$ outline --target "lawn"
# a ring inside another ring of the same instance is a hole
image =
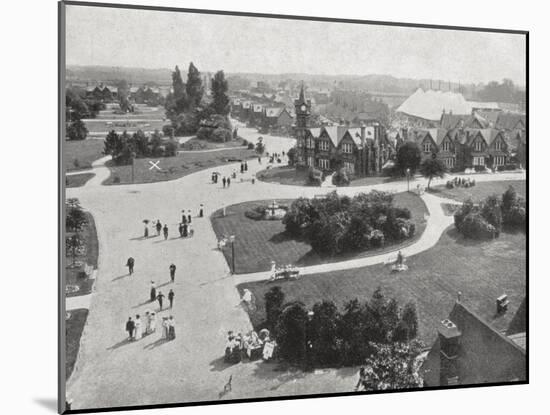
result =
[[[85,248],[85,255],[76,257],[76,261],[81,261],[83,264],[87,264],[97,269],[98,257],[98,242],[94,219],[92,215],[86,212],[86,216],[88,223],[80,233],[81,236],[84,240]],[[67,297],[89,294],[94,284],[94,280],[87,277],[84,272],[84,267],[82,266],[72,267],[72,258],[70,255],[65,257],[67,266],[65,271],[66,279],[66,285],[75,286],[79,288],[78,290],[67,294]],[[69,232],[67,236],[71,235]]]
[[[433,187],[430,191],[438,196],[455,200],[462,202],[470,198],[476,203],[495,193],[499,198],[507,190],[509,186],[513,186],[518,194],[526,198],[526,180],[512,180],[509,181],[476,182],[475,186],[467,188],[462,187],[458,187],[451,189],[447,189],[444,184]]]
[[[481,317],[498,330],[505,330],[526,293],[526,237],[524,233],[511,234],[503,233],[494,241],[476,242],[465,240],[450,226],[435,247],[407,259],[408,271],[401,273],[391,273],[388,267],[378,265],[362,268],[305,276],[296,281],[270,283],[265,281],[241,284],[237,287],[241,293],[247,287],[255,296],[257,309],[249,315],[254,326],[258,329],[265,317],[264,294],[276,284],[285,292],[285,301],[300,300],[309,308],[316,302],[326,299],[331,300],[340,307],[347,301],[354,298],[364,301],[368,300],[379,285],[387,296],[396,298],[401,306],[410,300],[416,303],[419,319],[419,338],[429,344],[435,337],[437,324],[449,314],[456,300],[458,291],[462,292],[462,301]],[[495,316],[495,301],[503,293],[507,294],[510,302],[509,311],[503,315]]]
[[[400,248],[411,244],[420,238],[426,226],[424,215],[428,213],[425,205],[421,198],[414,194],[403,192],[395,195],[395,205],[409,208],[416,226],[415,236],[398,244],[388,245],[381,248],[332,257],[322,257],[313,251],[307,242],[297,240],[286,234],[284,226],[281,221],[262,220],[258,221],[246,217],[244,213],[255,206],[270,203],[272,200],[242,203],[226,207],[226,217],[221,216],[221,211],[215,211],[211,218],[214,230],[217,236],[228,235],[235,235],[235,267],[238,274],[270,270],[270,263],[273,259],[279,264],[295,264],[301,266],[313,265],[375,255]],[[231,260],[231,249],[225,248],[224,254],[229,264]],[[283,204],[290,204],[292,200],[277,200]]]
[[[135,159],[134,174],[134,183],[149,183],[177,179],[203,169],[214,168],[217,166],[230,163],[237,161],[256,157],[254,150],[248,150],[243,147],[241,148],[213,152],[195,153],[187,153],[183,152],[174,157],[148,158]],[[118,166],[111,161],[106,164],[111,171],[111,176],[103,183],[107,185],[118,184],[128,184],[132,183],[132,169],[131,165]],[[159,160],[158,166],[162,169],[160,171],[155,168],[151,169],[151,165],[149,161],[156,162]]]
[[[257,179],[265,182],[282,184],[287,185],[305,186],[307,184],[308,174],[307,169],[298,169],[288,166],[281,166],[262,170],[256,174]]]
[[[66,175],[66,188],[80,187],[86,184],[88,180],[89,180],[96,174],[92,173],[84,173],[80,174]]]
[[[95,139],[87,139],[85,140],[75,140],[77,141],[67,140],[63,142],[64,167],[66,171],[72,171],[92,168],[91,167],[91,163],[104,155],[102,154],[104,147],[103,140]]]
[[[199,150],[221,149],[224,148],[244,148],[243,141],[241,139],[224,142],[214,142],[196,138],[192,138],[181,145],[181,151],[186,151],[190,150],[194,151]]]
[[[70,311],[70,318],[66,322],[66,381],[70,377],[74,369],[80,345],[80,340],[88,314],[88,309],[76,309]]]
[[[287,166],[280,166],[260,171],[256,175],[258,179],[266,182],[283,184],[288,185],[304,186],[307,185],[308,179],[308,169],[296,169],[295,167]],[[385,183],[396,180],[395,178],[382,176],[370,176],[368,177],[363,177],[352,179],[349,186],[364,186]]]

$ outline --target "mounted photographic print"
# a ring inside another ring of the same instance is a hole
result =
[[[528,221],[528,32],[474,28],[74,2],[59,2],[60,30],[60,288],[59,323],[60,327],[59,412],[73,412],[177,406],[528,383],[527,225]]]

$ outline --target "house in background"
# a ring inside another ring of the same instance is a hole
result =
[[[263,121],[262,123],[264,128],[271,129],[290,129],[294,121],[292,116],[285,107],[268,107],[270,108],[265,108],[264,113]]]

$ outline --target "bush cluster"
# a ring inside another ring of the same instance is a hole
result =
[[[516,229],[525,229],[527,213],[525,201],[517,195],[514,188],[510,186],[500,199],[495,195],[491,195],[478,205],[474,205],[472,200],[468,200],[458,209],[454,215],[454,220],[456,228],[464,237],[475,239],[487,239],[494,238],[499,236],[503,226]]]
[[[321,186],[322,183],[324,179],[324,175],[322,171],[313,167],[309,167],[308,172],[307,181],[308,185],[315,186]]]
[[[519,168],[518,164],[512,163],[503,165],[497,167],[497,171],[510,171],[515,170]]]
[[[396,342],[409,342],[416,337],[418,330],[418,319],[415,303],[408,303],[401,309],[395,299],[386,298],[381,289],[376,289],[369,302],[361,303],[356,298],[344,304],[341,312],[332,301],[318,301],[309,313],[302,302],[284,303],[284,294],[279,287],[273,287],[264,295],[266,315],[265,325],[275,334],[279,348],[279,354],[282,359],[290,363],[299,364],[305,362],[309,368],[328,366],[353,365],[362,364],[373,351],[369,343],[388,344]]]
[[[351,178],[350,180],[351,174],[348,170],[344,168],[340,168],[340,169],[336,171],[332,177],[332,184],[336,186],[347,186],[350,184]]]
[[[127,164],[131,162],[133,154],[136,158],[153,157],[166,157],[175,156],[177,152],[178,143],[172,139],[163,139],[160,133],[157,131],[150,135],[146,135],[143,131],[139,130],[130,136],[125,130],[121,135],[112,129],[107,135],[104,141],[104,149],[103,153],[106,155],[111,155],[116,164]]]
[[[393,194],[377,191],[373,191],[367,194],[361,193],[351,198],[347,196],[338,196],[336,192],[332,192],[323,199],[317,199],[299,198],[292,203],[283,220],[287,232],[298,238],[309,241],[313,249],[319,253],[331,255],[383,246],[387,242],[403,240],[411,237],[415,234],[415,226],[411,219],[411,215],[408,209],[393,206]]]

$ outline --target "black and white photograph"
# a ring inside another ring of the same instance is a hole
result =
[[[60,411],[93,411],[334,396],[361,395],[366,406],[374,393],[525,384],[529,382],[528,207],[529,135],[528,30],[428,25],[340,19],[336,16],[310,17],[123,5],[59,2],[60,186]]]

